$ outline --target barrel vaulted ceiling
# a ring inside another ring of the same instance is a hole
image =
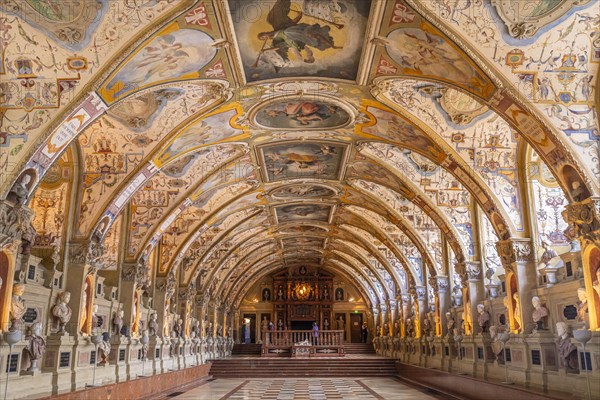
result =
[[[6,0],[0,18],[0,157],[3,198],[15,182],[25,183],[30,193],[29,205],[36,211],[37,246],[61,249],[72,241],[103,241],[109,270],[143,260],[152,279],[176,279],[182,288],[192,284],[205,293],[219,293],[237,305],[254,282],[279,269],[301,264],[328,268],[354,282],[371,305],[393,299],[413,285],[425,285],[431,276],[449,274],[452,262],[498,258],[475,232],[485,229],[494,240],[531,235],[524,213],[527,145],[534,149],[571,201],[599,194],[597,85],[600,56],[600,14],[597,1],[512,1],[320,0],[110,1]]]

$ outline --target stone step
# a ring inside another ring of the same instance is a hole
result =
[[[335,359],[330,358],[322,359],[261,358],[233,358],[213,360],[210,373],[215,378],[254,378],[277,377],[351,377],[374,376],[395,376],[397,372],[394,360],[381,358],[351,359],[347,358]]]

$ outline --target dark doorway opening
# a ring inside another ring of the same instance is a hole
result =
[[[292,321],[291,324],[291,329],[294,330],[311,330],[312,328],[312,323],[315,321]]]

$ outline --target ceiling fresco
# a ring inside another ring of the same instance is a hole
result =
[[[4,197],[16,186],[28,192],[27,204],[35,211],[34,226],[38,233],[34,248],[44,249],[60,270],[68,261],[63,251],[67,244],[89,240],[103,242],[110,270],[119,269],[120,263],[144,262],[152,279],[176,281],[179,288],[191,286],[208,295],[221,292],[235,305],[242,301],[245,291],[267,274],[302,265],[336,271],[358,286],[364,299],[375,306],[422,285],[430,287],[436,275],[467,279],[455,266],[467,261],[480,261],[490,284],[504,273],[495,243],[510,238],[541,237],[560,253],[569,249],[561,213],[566,204],[600,194],[597,105],[600,23],[597,1],[532,1],[533,8],[506,1],[318,0],[88,1],[7,1],[2,3],[0,34],[0,194]],[[522,212],[530,195],[534,209]]]
[[[357,75],[371,4],[371,0],[340,0],[333,2],[326,2],[318,0],[303,0],[293,3],[289,0],[277,0],[273,2],[265,2],[258,0],[229,0],[228,4],[244,71],[249,82],[267,79],[274,79],[286,77],[311,76],[355,80]]]

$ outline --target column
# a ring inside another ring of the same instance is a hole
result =
[[[388,306],[390,318],[388,319],[390,320],[389,327],[389,335],[392,336],[396,336],[397,332],[394,331],[394,325],[397,321],[397,315],[398,317],[397,308],[397,302],[394,300],[388,300]]]
[[[72,293],[70,305],[72,310],[71,326],[75,326],[74,331],[68,332],[77,335],[81,333],[86,335],[91,334],[92,322],[92,313],[94,300],[95,286],[95,279],[97,271],[104,267],[103,257],[104,253],[104,245],[95,241],[80,242],[71,243],[68,250],[70,254],[69,263],[66,270],[66,290]]]
[[[439,308],[441,323],[441,336],[443,337],[447,334],[446,321],[445,316],[449,309],[451,304],[449,286],[449,277],[447,276],[438,275],[434,278],[437,280],[438,295],[439,303]]]
[[[379,309],[380,307],[381,323],[381,336],[386,337],[388,336],[389,332],[389,308],[387,304],[387,300],[386,299],[386,303],[380,304]]]
[[[419,326],[417,332],[417,337],[422,337],[422,329],[424,320],[427,316],[428,309],[427,294],[427,286],[416,286],[416,296],[418,304],[418,318]]]
[[[137,286],[136,281],[136,264],[124,264],[121,273],[121,281],[119,291],[119,300],[123,305],[123,320],[125,325],[130,327],[130,332],[132,336],[137,336],[138,333],[136,323],[139,310],[139,304],[136,304]]]
[[[234,337],[235,343],[240,343],[239,337],[240,339],[241,328],[240,324],[241,320],[241,314],[239,310],[235,310],[234,314],[233,315],[233,332],[231,332],[233,339]]]
[[[485,297],[485,292],[483,279],[480,262],[466,262],[466,271],[468,279],[470,302],[470,313],[472,321],[472,331],[473,335],[480,333],[481,329],[478,322],[478,312],[477,307],[481,302],[482,304]]]
[[[372,308],[374,325],[373,330],[373,336],[374,338],[380,336],[380,322],[381,324],[380,317],[380,311],[378,307],[378,306]]]
[[[530,333],[534,327],[534,324],[532,316],[533,308],[531,301],[533,291],[537,285],[536,266],[531,239],[518,239],[514,238],[509,240],[499,241],[496,245],[503,265],[506,271],[514,273],[516,277],[518,298],[516,302],[513,314],[515,320],[522,321],[522,325],[519,329],[520,333]],[[507,285],[511,284],[507,281]]]
[[[600,288],[600,267],[597,260],[592,265],[592,256],[600,250],[600,197],[592,197],[579,202],[573,202],[567,206],[562,218],[574,228],[574,235],[578,238],[581,245],[581,252],[583,273],[586,292],[588,300],[588,308],[590,327],[591,331],[600,330],[600,303],[595,299],[600,297],[600,289],[594,289],[594,283],[596,284],[596,288]]]
[[[402,294],[401,297],[402,305],[402,309],[401,332],[401,336],[402,338],[406,338],[407,334],[406,327],[406,321],[409,316],[410,316],[411,308],[411,296],[408,294]]]

